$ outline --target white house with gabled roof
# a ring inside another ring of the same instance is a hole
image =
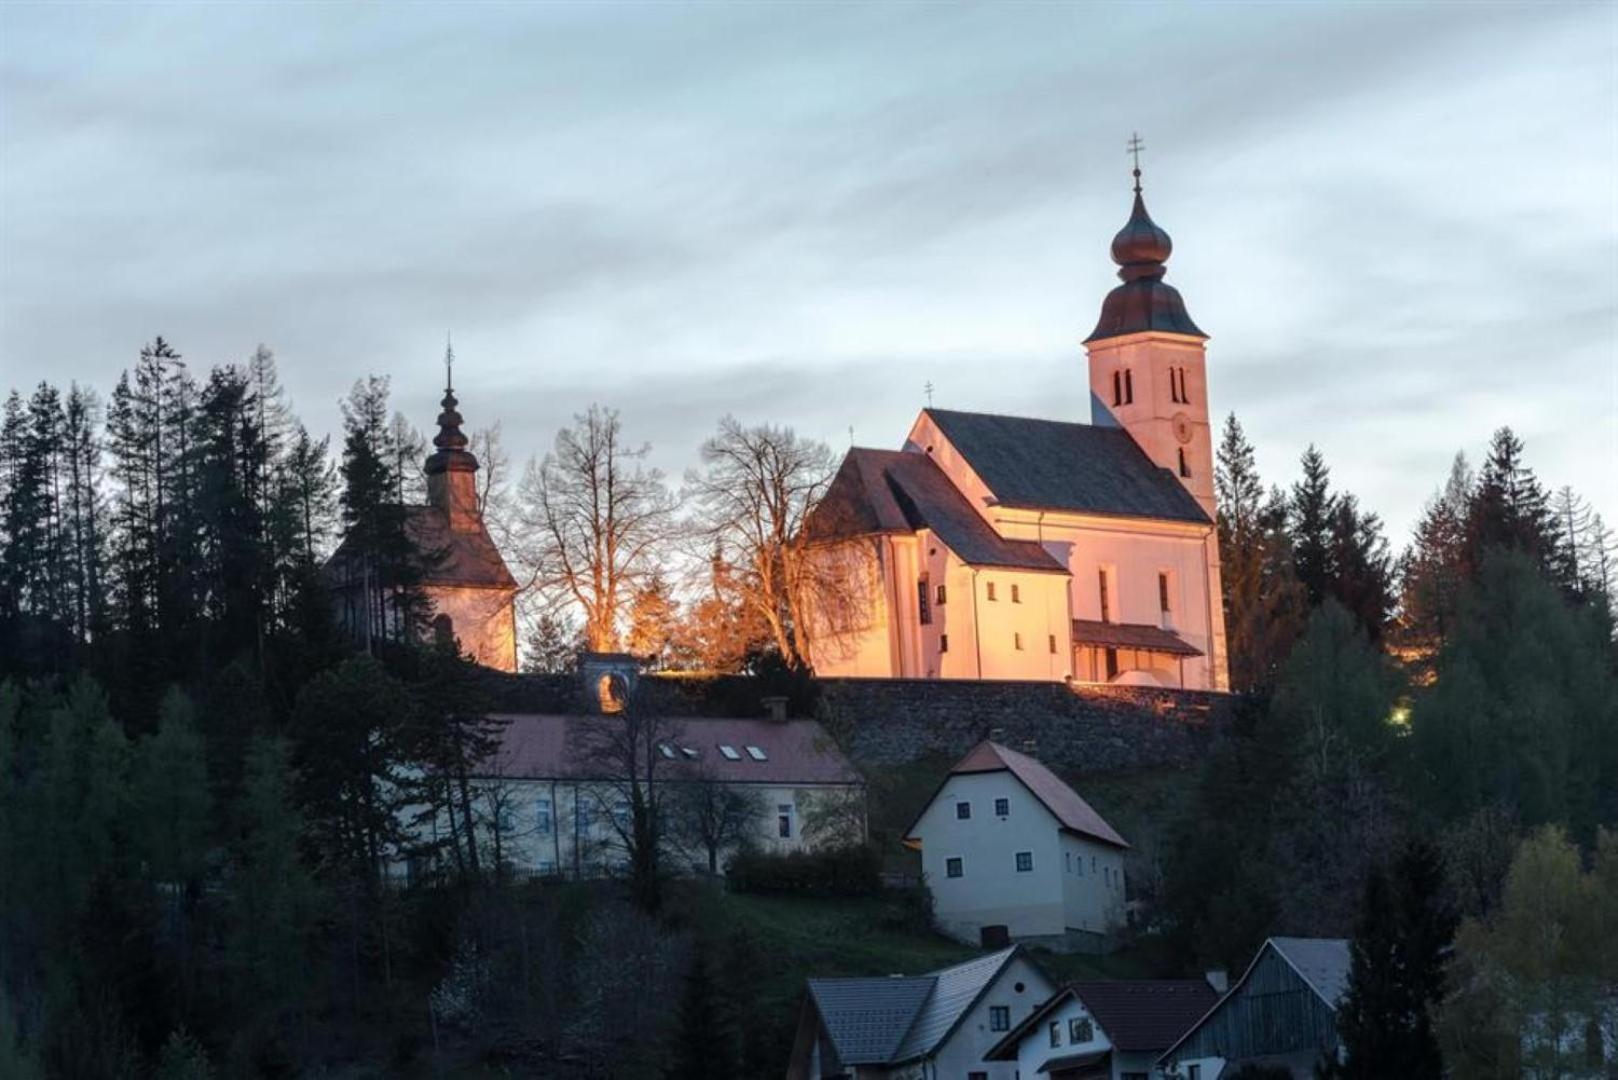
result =
[[[985,928],[1003,927],[1009,938],[1069,949],[1100,949],[1125,922],[1124,853],[1130,846],[1086,801],[1038,760],[990,741],[983,741],[956,764],[906,834],[905,843],[921,852],[924,879],[933,899],[935,918],[941,931],[962,941],[982,941]]]

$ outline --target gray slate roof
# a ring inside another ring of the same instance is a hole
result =
[[[927,527],[966,564],[1066,573],[1068,569],[1037,542],[1002,538],[972,507],[935,462],[923,453],[856,448],[850,450],[808,524],[812,536],[818,540],[891,532],[909,533]]]
[[[1169,471],[1156,465],[1122,428],[936,409],[925,410],[1004,507],[1063,510],[1119,516],[1211,523],[1198,503]]]
[[[1282,956],[1331,1008],[1337,1008],[1347,988],[1351,959],[1349,942],[1345,939],[1273,937],[1267,942]]]
[[[1015,946],[925,975],[903,977],[809,979],[809,990],[825,1030],[844,1065],[897,1064],[925,1057],[936,1051],[966,1013],[1019,950]]]

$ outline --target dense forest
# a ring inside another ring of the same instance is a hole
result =
[[[420,501],[425,440],[389,407],[386,379],[360,380],[345,402],[339,445],[295,418],[267,349],[199,376],[159,337],[105,396],[77,384],[9,394],[0,435],[0,1076],[292,1076],[366,1063],[389,1075],[427,1069],[446,1046],[554,1075],[753,1076],[779,1071],[792,1016],[752,1017],[768,943],[719,916],[706,886],[672,888],[654,908],[612,883],[536,884],[483,857],[475,823],[428,846],[407,834],[397,809],[456,812],[453,778],[490,745],[475,673],[453,648],[416,646],[408,629],[424,616],[400,505]],[[1618,941],[1596,915],[1618,891],[1618,720],[1610,532],[1573,491],[1546,492],[1510,429],[1496,432],[1476,473],[1459,456],[1402,551],[1310,447],[1291,486],[1266,486],[1234,417],[1219,447],[1220,536],[1236,716],[1153,860],[1130,875],[1177,970],[1241,965],[1267,933],[1344,934],[1455,957],[1412,993],[1430,1024],[1412,1044],[1442,1050],[1455,1076],[1516,1075],[1511,1040],[1475,1038],[1553,1008],[1571,1024],[1618,975],[1611,945],[1534,954],[1528,927],[1562,919],[1565,941]],[[781,429],[722,423],[679,488],[647,465],[610,410],[592,408],[513,479],[494,428],[474,435],[485,516],[524,584],[525,666],[563,671],[578,648],[628,648],[666,667],[727,671],[799,668],[804,654],[793,618],[814,583],[797,554],[801,522],[833,470],[830,451]],[[320,566],[342,534],[400,604],[402,636],[359,655],[335,628]],[[582,575],[564,543],[604,475],[619,503],[588,521],[626,553]],[[1356,1011],[1369,1042],[1400,1026],[1379,1021],[1375,956],[1356,947]],[[380,860],[410,854],[439,869],[399,889],[381,879]],[[1435,1057],[1406,1075],[1437,1075]]]

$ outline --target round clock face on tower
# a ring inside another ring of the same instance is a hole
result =
[[[1177,440],[1182,444],[1188,444],[1193,436],[1193,427],[1190,419],[1183,411],[1172,416],[1172,429]]]

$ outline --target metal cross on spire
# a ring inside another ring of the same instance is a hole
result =
[[[1134,164],[1133,175],[1135,182],[1134,189],[1138,194],[1141,190],[1140,179],[1141,175],[1140,164],[1140,152],[1146,148],[1137,133],[1132,132],[1126,151],[1132,156]]]
[[[446,376],[446,390],[452,390],[452,375],[454,358],[453,349],[450,331],[446,331],[446,350],[445,354]]]
[[[930,380],[925,382],[924,389],[927,399],[928,407],[931,408],[933,404],[934,385]]]

